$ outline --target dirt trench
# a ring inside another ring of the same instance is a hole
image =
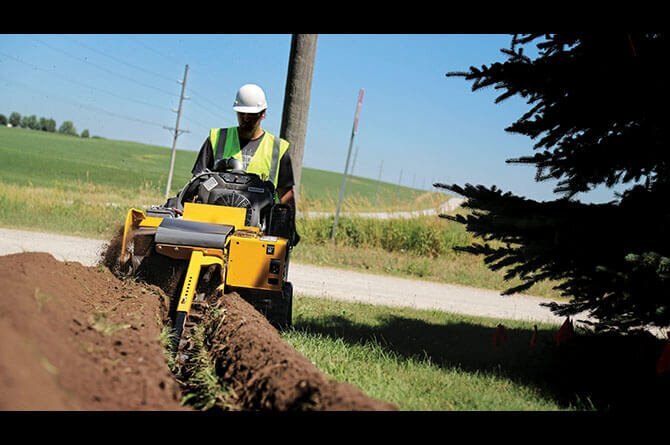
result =
[[[113,265],[113,251],[118,248],[118,235],[110,241],[98,267],[87,267],[75,262],[62,262],[45,253],[28,253],[0,256],[0,288],[4,309],[0,316],[0,410],[192,410],[181,403],[184,392],[168,367],[166,355],[159,341],[161,331],[170,318],[170,296],[177,292],[182,268],[158,258],[141,280],[118,278],[108,266]],[[310,361],[284,341],[274,327],[249,304],[236,294],[220,295],[211,292],[207,302],[214,310],[203,321],[207,333],[208,355],[222,385],[232,389],[232,409],[282,411],[300,410],[353,411],[396,410],[396,405],[372,399],[355,386],[335,381],[318,370]],[[213,312],[224,316],[211,319]]]
[[[232,388],[237,403],[245,410],[302,411],[362,411],[397,410],[396,406],[390,403],[372,399],[355,386],[335,381],[324,374],[311,362],[282,339],[276,329],[251,305],[235,293],[214,296],[214,302],[208,314],[217,313],[217,317],[205,320],[207,342],[211,344],[209,355],[218,375]]]

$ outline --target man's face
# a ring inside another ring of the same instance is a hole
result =
[[[237,112],[237,117],[240,128],[246,131],[250,131],[255,129],[259,125],[260,121],[264,115],[264,111],[257,113],[243,113]]]

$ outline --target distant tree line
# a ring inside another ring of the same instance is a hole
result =
[[[4,115],[0,113],[0,125],[7,126],[9,123],[12,127],[16,127],[49,132],[56,132],[63,134],[85,138],[89,138],[90,136],[89,131],[86,129],[82,131],[80,135],[78,135],[77,131],[72,121],[64,121],[56,131],[57,124],[55,120],[51,118],[40,117],[38,121],[37,115],[23,116],[17,112],[12,112],[8,118]]]

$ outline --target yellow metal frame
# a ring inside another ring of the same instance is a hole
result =
[[[130,253],[128,250],[129,241],[133,238],[135,230],[139,227],[155,228],[159,226],[163,218],[157,217],[147,217],[144,211],[132,207],[127,213],[123,232],[121,248],[119,255],[119,263],[122,268],[130,259]]]
[[[193,203],[185,203],[183,217],[184,219],[199,222],[231,225],[238,229],[244,229],[258,233],[259,229],[255,227],[245,227],[246,209],[242,208]],[[130,254],[128,250],[129,241],[132,239],[134,232],[138,227],[153,228],[157,228],[164,218],[160,217],[147,216],[143,210],[131,208],[127,213],[125,221],[119,260],[120,265],[123,266],[130,260]]]
[[[188,220],[207,223],[232,225],[237,229],[244,227],[246,216],[246,208],[233,207],[194,203],[185,203],[184,208],[183,219]]]
[[[276,291],[282,289],[282,284],[285,271],[288,246],[285,238],[270,236],[260,237],[256,234],[243,231],[236,231],[228,239],[228,252],[225,282],[228,286]],[[270,273],[270,265],[272,261],[279,262],[279,268],[276,273]]]
[[[186,275],[182,289],[177,309],[177,311],[189,314],[197,286],[201,269],[204,266],[214,265],[217,264],[223,267],[223,259],[217,256],[210,255],[206,255],[200,250],[192,251]]]
[[[132,208],[127,212],[122,239],[121,250],[119,254],[119,264],[123,267],[130,259],[130,254],[127,250],[128,241],[132,238],[134,230],[138,227],[139,223],[146,217],[144,212],[141,210]]]
[[[140,227],[153,227],[157,228],[161,223],[163,219],[162,217],[157,217],[145,216],[144,218],[139,224]]]

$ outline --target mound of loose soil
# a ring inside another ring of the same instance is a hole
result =
[[[252,410],[302,411],[321,410],[335,411],[348,410],[358,411],[387,410],[398,410],[393,404],[372,399],[355,386],[335,381],[324,374],[305,357],[285,342],[274,327],[250,304],[235,293],[219,296],[213,307],[223,309],[223,317],[206,321],[208,341],[211,345],[209,355],[220,378],[232,388],[237,397],[236,402],[245,409]]]
[[[0,410],[181,410],[179,388],[168,369],[159,340],[166,307],[164,293],[155,287],[140,283],[119,280],[105,267],[84,267],[79,263],[58,261],[47,253],[25,253],[0,256],[0,292],[3,304],[0,313]]]

